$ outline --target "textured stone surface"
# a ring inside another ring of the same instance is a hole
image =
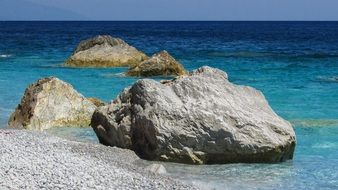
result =
[[[95,144],[75,142],[58,138],[45,133],[23,130],[0,130],[0,190],[15,189],[72,189],[96,189],[100,190],[111,189],[190,189],[196,189],[195,187],[165,176],[152,173],[137,164],[140,160],[132,151]]]
[[[150,59],[146,60],[132,68],[131,68],[127,71],[126,75],[131,76],[146,76],[144,77],[153,76],[163,75],[166,76],[178,76],[183,75],[187,73],[182,65],[178,62],[166,51],[162,51],[152,56]]]
[[[113,38],[107,35],[100,35],[93,38],[87,40],[81,41],[71,57],[66,61],[65,65],[73,67],[112,67],[129,66],[133,66],[139,63],[148,58],[145,54],[139,51],[135,48],[129,45],[121,39],[117,38]]]
[[[95,106],[100,107],[100,106],[104,106],[106,103],[101,100],[97,98],[91,97],[87,98],[87,99],[92,102]]]
[[[29,86],[26,90],[20,104],[17,107],[15,111],[11,116],[9,120],[8,125],[13,128],[22,128],[38,130],[42,130],[59,126],[81,126],[85,127],[89,125],[91,117],[96,107],[92,102],[85,98],[79,93],[69,84],[54,77],[50,77],[48,78],[44,78]]]
[[[94,112],[91,124],[102,144],[124,148],[132,149],[141,157],[145,159],[178,162],[193,164],[210,164],[244,162],[248,163],[255,162],[272,163],[292,159],[296,141],[294,131],[290,123],[278,116],[271,108],[261,92],[251,87],[236,85],[229,82],[227,74],[220,70],[208,67],[203,67],[190,73],[190,75],[177,78],[169,82],[162,83],[148,79],[139,80],[129,88],[125,89],[110,105],[101,107]]]

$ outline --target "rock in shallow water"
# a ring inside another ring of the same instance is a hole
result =
[[[180,77],[163,84],[153,80],[146,79],[140,80],[130,87],[126,89],[109,105],[98,108],[93,115],[91,124],[99,139],[102,144],[124,148],[133,149],[142,159],[167,161],[193,164],[211,164],[245,162],[249,163],[256,162],[272,163],[292,159],[296,141],[294,131],[290,123],[279,117],[271,108],[261,92],[251,87],[236,85],[229,82],[227,74],[220,70],[208,67],[203,67],[194,71],[188,76]]]
[[[39,79],[37,82],[29,86],[26,90],[20,104],[17,107],[15,111],[11,116],[9,120],[8,125],[13,128],[21,128],[38,130],[42,130],[59,126],[89,126],[91,117],[96,107],[93,103],[84,97],[79,93],[69,84],[54,77]]]
[[[126,75],[131,76],[142,76],[146,77],[153,76],[157,76],[161,75],[166,76],[178,76],[186,74],[186,72],[183,66],[178,62],[166,51],[161,51],[161,52],[154,55],[149,59],[142,62],[134,67],[129,69]]]
[[[65,65],[73,67],[114,67],[129,66],[133,66],[139,63],[148,58],[145,54],[139,51],[135,48],[129,45],[121,39],[117,38],[113,38],[108,35],[100,35],[93,38],[87,40],[81,41],[71,57],[66,61]]]
[[[152,164],[148,166],[145,168],[145,169],[150,172],[156,174],[166,174],[167,172],[165,168],[162,164]]]

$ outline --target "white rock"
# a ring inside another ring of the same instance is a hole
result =
[[[89,126],[91,117],[96,107],[92,102],[88,100],[79,93],[69,84],[54,77],[39,79],[37,82],[29,86],[26,90],[20,104],[17,107],[15,111],[11,116],[9,120],[8,125],[13,128],[21,128],[37,130],[44,130],[52,127],[65,126]]]
[[[163,84],[153,80],[146,79],[137,81],[132,87],[125,90],[110,105],[98,108],[94,113],[91,124],[102,144],[132,149],[141,157],[145,159],[178,162],[193,164],[209,164],[243,162],[263,162],[267,163],[284,161],[292,158],[296,142],[295,133],[290,123],[278,116],[271,108],[261,92],[251,87],[236,85],[228,81],[228,77],[226,73],[220,70],[208,67],[203,67],[194,71],[188,76],[180,77],[169,82]]]

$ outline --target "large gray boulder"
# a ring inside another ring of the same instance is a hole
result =
[[[146,77],[153,76],[178,76],[187,74],[187,73],[183,66],[178,62],[166,51],[162,51],[158,53],[153,55],[150,59],[144,61],[129,69],[126,74],[128,76],[142,76]]]
[[[108,35],[100,35],[93,38],[82,41],[80,43],[72,55],[65,63],[66,66],[77,67],[109,67],[134,66],[139,63],[148,58],[145,54],[139,51],[135,48],[129,45],[123,40],[118,38],[114,38]]]
[[[236,85],[228,81],[228,77],[226,73],[220,70],[208,67],[203,67],[194,71],[190,75],[177,78],[169,82],[161,83],[154,80],[146,79],[140,80],[130,87],[124,90],[110,105],[101,107],[94,112],[91,124],[102,144],[124,148],[133,149],[142,159],[177,162],[192,164],[214,164],[244,162],[249,163],[256,162],[271,163],[284,161],[292,158],[296,142],[295,133],[290,123],[278,116],[271,108],[261,92],[251,87]]]
[[[11,116],[8,123],[9,127],[22,129],[43,130],[53,127],[64,126],[74,126],[85,127],[89,126],[92,114],[97,107],[89,100],[84,97],[79,93],[69,84],[54,77],[49,77],[38,80],[36,83],[30,85],[25,91],[20,103],[15,110],[15,111]]]

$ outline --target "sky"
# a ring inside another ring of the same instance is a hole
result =
[[[338,0],[0,0],[0,20],[292,20],[334,20],[338,21]]]

